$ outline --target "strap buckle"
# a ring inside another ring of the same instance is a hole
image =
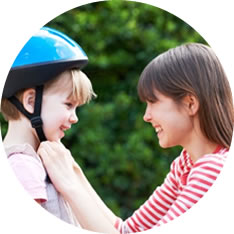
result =
[[[35,128],[42,127],[43,123],[41,117],[40,116],[36,116],[34,117],[33,117],[30,119],[32,127]]]

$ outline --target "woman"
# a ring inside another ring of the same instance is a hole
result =
[[[144,117],[145,121],[151,123],[157,134],[160,146],[164,148],[180,145],[183,149],[180,155],[172,162],[170,170],[162,185],[156,188],[148,200],[125,221],[115,216],[105,205],[88,182],[81,169],[73,160],[70,153],[61,143],[51,142],[42,143],[38,151],[53,182],[69,203],[81,224],[86,229],[98,232],[117,233],[127,233],[144,231],[161,225],[181,215],[193,206],[210,188],[219,174],[223,166],[231,144],[233,125],[233,105],[230,87],[222,66],[211,48],[202,44],[190,43],[172,49],[160,55],[147,65],[140,78],[138,85],[138,93],[140,97],[147,105]]]

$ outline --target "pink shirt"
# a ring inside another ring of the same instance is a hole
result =
[[[31,195],[33,199],[37,199],[43,202],[48,200],[47,196],[45,179],[46,177],[46,172],[41,161],[39,157],[34,150],[28,143],[23,145],[15,145],[5,148],[6,152],[8,156],[8,160],[16,176],[19,180],[27,192]]]
[[[64,199],[61,194],[57,191],[53,184],[46,181],[46,172],[43,166],[42,162],[40,158],[36,153],[34,149],[28,144],[21,144],[19,145],[13,145],[9,147],[5,147],[9,162],[17,177],[27,192],[31,195],[33,199],[40,200],[41,206],[54,215],[62,220],[66,222],[74,225],[80,227],[79,223],[73,213],[70,206]]]

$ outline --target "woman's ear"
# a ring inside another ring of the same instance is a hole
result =
[[[197,111],[198,113],[199,107],[199,102],[197,98],[198,97],[193,96],[195,95],[189,94],[187,95],[186,96],[183,101],[187,111],[190,116],[192,116],[196,115]]]
[[[23,94],[23,96],[22,103],[25,109],[26,110],[30,113],[32,114],[34,111],[35,95],[36,94],[35,89],[31,88],[26,90],[25,90]]]

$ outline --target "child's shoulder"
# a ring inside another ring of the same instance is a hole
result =
[[[12,156],[12,155],[20,153],[22,154],[34,156],[37,155],[37,154],[31,145],[30,145],[26,143],[27,144],[15,144],[7,146],[4,146],[7,156],[8,157]]]
[[[5,147],[5,150],[7,155],[8,161],[11,167],[20,181],[27,181],[30,177],[30,181],[38,181],[38,179],[43,182],[44,181],[46,176],[46,172],[43,166],[42,162],[37,154],[33,148],[33,147],[28,144],[16,144],[18,145],[13,145]]]
[[[5,150],[7,157],[10,162],[16,161],[21,162],[33,163],[39,165],[37,166],[41,165],[42,167],[42,162],[40,158],[35,151],[31,145],[27,144],[17,144],[15,145],[5,146]]]

